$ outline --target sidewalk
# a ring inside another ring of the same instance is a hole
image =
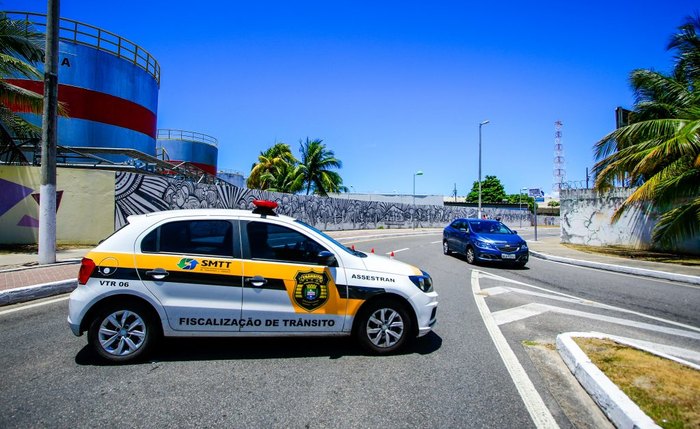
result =
[[[36,254],[0,254],[0,306],[68,292],[76,287],[80,260],[91,248],[57,251],[57,264],[38,266]],[[558,236],[540,237],[538,241],[528,241],[532,257],[617,272],[639,275],[700,285],[700,267],[636,260],[589,253],[571,249],[561,244]],[[329,231],[329,235],[343,242],[372,239],[380,237],[392,237],[410,235],[441,235],[442,228],[394,229],[342,231]]]

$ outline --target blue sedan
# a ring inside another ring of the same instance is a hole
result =
[[[526,242],[518,234],[499,221],[494,220],[468,219],[459,218],[454,220],[451,224],[444,228],[443,235],[443,253],[447,255],[456,252],[464,255],[469,264],[480,262],[493,262],[510,263],[519,267],[524,267],[529,258],[529,250]]]

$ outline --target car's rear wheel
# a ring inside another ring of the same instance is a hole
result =
[[[468,246],[465,253],[466,259],[469,264],[475,264],[475,260],[476,260],[474,249],[470,246]]]
[[[452,253],[449,247],[447,240],[443,240],[443,254],[448,255],[449,255]]]
[[[388,354],[400,349],[406,342],[412,330],[411,319],[403,305],[394,300],[387,300],[383,299],[369,303],[367,307],[363,308],[358,316],[356,335],[359,342],[368,351],[375,354]]]
[[[98,311],[88,330],[88,341],[99,356],[107,360],[121,363],[136,360],[142,358],[146,355],[155,339],[157,330],[150,313],[145,306],[136,303],[110,304]]]

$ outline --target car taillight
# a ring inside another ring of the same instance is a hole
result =
[[[96,267],[94,261],[88,258],[82,258],[79,272],[78,277],[78,284],[85,285],[91,276],[93,272]]]

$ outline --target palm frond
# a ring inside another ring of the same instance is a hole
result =
[[[700,236],[700,196],[691,201],[676,207],[662,214],[653,232],[652,239],[655,242],[663,246],[675,246],[688,239]]]

